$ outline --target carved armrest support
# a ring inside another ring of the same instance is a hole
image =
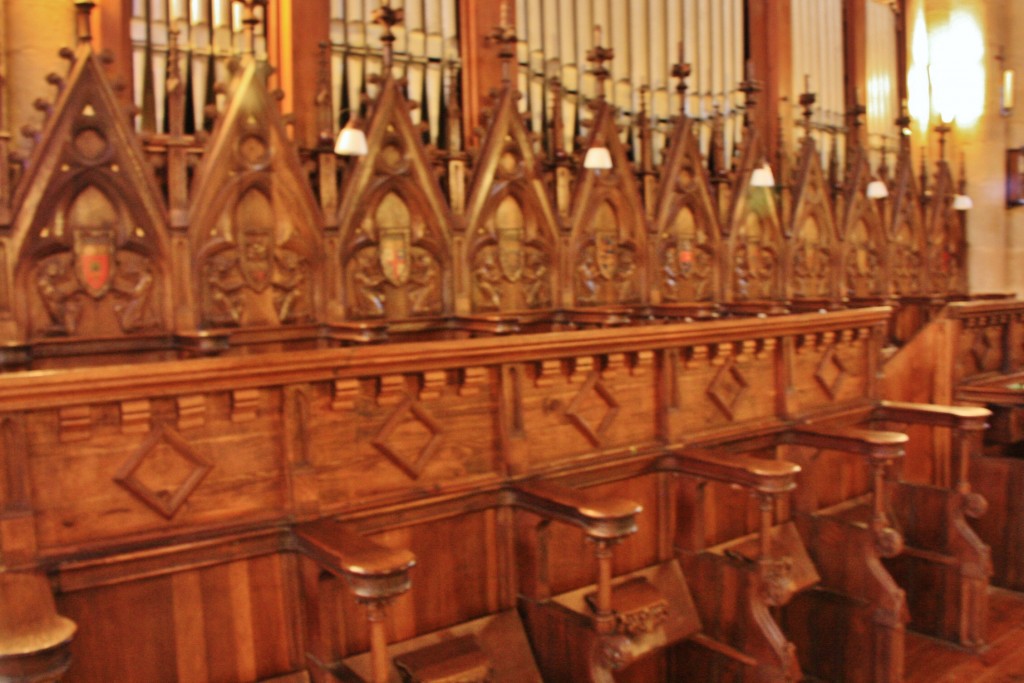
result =
[[[699,450],[687,450],[663,462],[664,469],[750,488],[758,497],[760,510],[759,555],[756,561],[762,596],[768,605],[782,605],[787,603],[797,588],[792,574],[793,560],[788,556],[777,556],[773,553],[771,538],[774,505],[776,497],[795,488],[800,466],[788,461],[767,459],[735,454],[719,455]]]
[[[581,527],[594,544],[598,566],[597,593],[593,608],[595,629],[604,635],[613,632],[616,626],[612,605],[612,546],[637,530],[636,516],[642,511],[642,506],[626,499],[596,495],[586,491],[576,490],[550,483],[537,481],[520,484],[514,488],[516,505],[533,513]]]
[[[792,444],[853,453],[865,456],[872,472],[872,509],[871,528],[875,537],[876,549],[882,557],[894,557],[903,551],[903,538],[899,531],[893,528],[889,514],[888,491],[886,484],[886,473],[892,462],[904,455],[904,445],[909,439],[905,433],[876,430],[845,426],[801,426],[792,430],[786,440]]]
[[[298,549],[327,571],[346,580],[358,601],[366,605],[370,632],[370,646],[373,683],[387,683],[390,671],[387,649],[386,626],[384,622],[386,606],[392,598],[407,591],[410,586],[409,570],[415,565],[415,556],[406,549],[390,549],[373,542],[343,523],[332,519],[322,519],[296,526],[294,532]]]

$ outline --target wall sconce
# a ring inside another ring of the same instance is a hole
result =
[[[368,143],[364,132],[355,125],[353,116],[339,132],[334,149],[335,154],[345,156],[365,156],[368,152]]]
[[[889,195],[888,188],[884,181],[876,178],[868,183],[866,190],[866,195],[868,199],[886,199]]]
[[[585,169],[596,170],[607,170],[613,168],[612,158],[609,149],[604,146],[592,146],[587,151],[584,159],[583,166]]]
[[[1014,88],[1015,74],[1014,69],[1003,69],[1002,76],[1001,107],[1000,111],[1003,116],[1009,116],[1012,112],[1014,105]]]
[[[755,168],[751,174],[750,181],[750,186],[754,187],[771,188],[775,186],[775,177],[769,164],[764,160],[759,167]]]
[[[959,211],[966,211],[973,208],[973,200],[968,195],[961,193],[954,194],[952,205],[952,209]]]

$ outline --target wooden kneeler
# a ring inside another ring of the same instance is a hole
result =
[[[515,505],[548,521],[559,521],[580,527],[592,543],[597,564],[597,576],[594,584],[554,596],[547,595],[543,587],[533,596],[520,596],[519,603],[544,680],[568,683],[579,681],[611,682],[615,671],[692,635],[700,629],[698,616],[678,563],[672,560],[613,578],[612,547],[636,531],[640,506],[628,500],[605,497],[544,482],[531,482],[514,487]],[[540,539],[539,557],[545,557],[551,549]],[[538,568],[542,575],[548,569],[543,566]]]
[[[788,603],[794,594],[816,584],[820,579],[793,523],[772,524],[777,500],[794,488],[799,467],[792,463],[737,454],[720,454],[697,450],[687,450],[660,462],[659,469],[677,472],[700,479],[718,481],[748,489],[757,499],[760,512],[758,532],[692,552],[683,552],[681,556],[688,580],[697,588],[695,600],[705,629],[693,638],[685,653],[686,669],[703,680],[769,681],[795,681],[803,678],[794,646],[778,626],[773,615],[774,609]]]

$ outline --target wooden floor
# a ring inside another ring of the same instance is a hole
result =
[[[908,632],[906,643],[906,683],[997,683],[1024,682],[1024,594],[993,587],[990,596],[990,610],[991,618],[989,635],[990,647],[980,654],[968,653],[936,640]]]

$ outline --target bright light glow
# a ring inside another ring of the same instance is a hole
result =
[[[881,179],[874,179],[867,185],[866,192],[867,199],[880,199],[887,198],[889,194],[886,184]]]
[[[595,146],[588,149],[584,159],[584,168],[596,170],[605,170],[613,168],[613,164],[609,149],[602,146]]]
[[[955,120],[961,128],[974,125],[983,112],[985,93],[985,70],[983,64],[985,53],[984,40],[976,19],[969,11],[955,10],[950,15],[949,23],[932,31],[930,35],[930,73],[932,81],[932,106],[945,122]]]
[[[907,75],[908,97],[908,112],[912,119],[917,122],[923,133],[928,130],[930,119],[930,109],[931,87],[928,73],[929,53],[928,34],[923,11],[919,8],[913,23],[911,46],[911,64]]]
[[[953,209],[959,211],[965,211],[973,208],[973,201],[968,195],[962,194],[955,194],[952,206]]]
[[[750,183],[751,187],[762,187],[769,188],[775,186],[775,180],[773,172],[769,164],[765,162],[759,167],[754,169],[751,174]]]
[[[362,130],[351,125],[351,120],[339,133],[334,150],[335,154],[346,156],[365,156],[368,152],[368,145],[366,137]]]

